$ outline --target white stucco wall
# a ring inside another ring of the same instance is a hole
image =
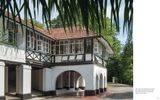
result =
[[[107,77],[107,69],[94,64],[85,64],[83,65],[76,65],[60,66],[55,66],[51,68],[44,68],[43,71],[43,91],[49,91],[56,90],[56,81],[58,76],[62,73],[66,71],[75,71],[81,74],[85,81],[85,90],[96,90],[96,76],[97,74],[100,80],[100,76],[102,73],[103,77],[103,87],[98,87],[101,88],[105,88],[106,85],[104,85],[104,77]],[[106,81],[105,83],[107,83]]]
[[[0,60],[14,61],[17,62],[25,62],[25,50],[21,49],[19,49],[16,47],[11,46],[7,45],[1,45],[0,43]]]
[[[94,90],[94,85],[92,84],[93,82],[93,71],[94,73],[93,68],[93,64],[85,64],[83,65],[76,65],[62,66],[58,66],[52,67],[52,70],[54,74],[53,75],[53,90],[55,90],[56,82],[57,77],[62,73],[66,71],[72,70],[77,72],[81,74],[85,81],[86,85],[85,87],[87,87],[84,89],[89,90]]]
[[[5,72],[4,74],[5,69],[4,71],[5,67],[5,63],[0,61],[0,97],[3,96],[4,96],[4,91],[5,93],[4,88],[5,88],[4,85],[5,82],[4,79]]]
[[[96,89],[96,75],[98,75],[98,79],[99,83],[98,81],[99,88],[102,88],[102,87],[100,87],[100,82],[99,84],[100,80],[100,76],[102,73],[103,78],[103,88],[104,88],[106,88],[107,84],[107,69],[94,64],[94,79],[93,77],[94,81],[95,85],[94,83],[94,89]],[[104,77],[106,78],[105,82],[106,81],[104,85]]]
[[[18,32],[16,36],[18,37],[16,37],[17,39],[17,46],[14,46],[0,43],[0,60],[14,61],[17,62],[25,62],[25,30],[24,28],[24,32],[23,34],[20,26],[18,26]],[[3,31],[2,22],[2,18],[0,18],[0,32],[1,32]],[[7,31],[7,30],[5,31],[6,33]]]

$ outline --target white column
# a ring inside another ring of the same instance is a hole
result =
[[[4,79],[5,75],[5,63],[2,61],[0,61],[0,99],[4,97],[5,95],[4,91],[5,93],[5,83],[4,85],[5,81],[5,77]]]
[[[52,69],[48,68],[43,68],[43,91],[45,92],[54,90],[52,88],[53,83],[52,82],[52,76],[53,72],[52,74]]]
[[[31,94],[31,66],[27,65],[20,65],[22,66],[17,66],[16,71],[16,93],[23,96],[23,95],[27,95]]]
[[[8,93],[8,67],[5,67],[5,93]]]

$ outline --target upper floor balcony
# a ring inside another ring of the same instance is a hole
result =
[[[31,63],[46,64],[56,66],[66,65],[81,64],[88,64],[93,63],[98,64],[102,66],[106,66],[107,62],[106,62],[109,55],[108,54],[104,46],[103,45],[97,38],[93,37],[80,38],[70,39],[52,40],[49,39],[49,38],[35,34],[31,32],[27,31],[27,44],[26,55],[27,61],[29,61]]]

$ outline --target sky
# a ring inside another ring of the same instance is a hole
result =
[[[126,33],[123,33],[123,16],[124,6],[123,8],[124,2],[122,2],[122,6],[120,10],[120,32],[117,32],[117,37],[121,42],[121,44],[125,44],[125,42],[127,38],[127,37]],[[41,14],[42,16],[41,7],[38,8],[40,8],[39,13],[36,13],[36,20],[42,23],[43,23],[42,18]],[[110,10],[111,8],[110,3],[108,3],[107,8],[108,9],[107,12],[107,17],[111,18],[110,17],[110,12],[111,14]],[[51,18],[56,18],[58,15],[58,13],[55,9],[53,13],[51,16]],[[30,9],[33,10],[32,0],[31,2],[31,0],[29,1],[31,5],[30,4]],[[21,13],[23,19],[24,15],[24,12],[23,11]],[[33,15],[34,15],[33,12],[34,11],[31,11]]]

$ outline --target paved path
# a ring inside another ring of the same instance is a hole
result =
[[[108,86],[108,90],[106,94],[105,93],[103,97],[102,95],[102,100],[133,100],[133,88],[129,86],[120,84],[116,84],[118,85],[110,85]]]
[[[106,93],[101,94],[97,96],[86,96],[76,97],[68,96],[54,97],[46,98],[44,99],[51,100],[133,100],[133,88],[129,86],[121,84],[109,84],[108,87],[108,89]]]
[[[110,84],[109,83],[107,92],[96,96],[78,96],[80,97],[72,96],[67,96],[67,95],[59,97],[54,97],[50,96],[46,97],[38,97],[30,99],[31,100],[133,100],[133,88],[129,86],[120,84]]]

